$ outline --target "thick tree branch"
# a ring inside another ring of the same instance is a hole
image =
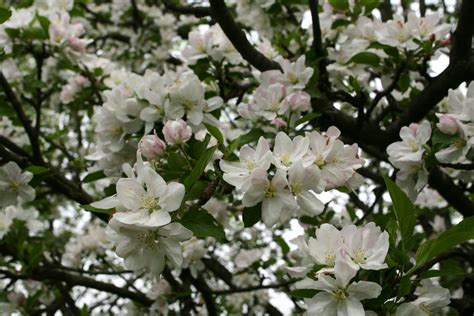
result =
[[[6,96],[16,113],[18,118],[22,124],[24,128],[32,147],[33,155],[35,162],[42,162],[41,152],[38,140],[38,135],[36,135],[35,131],[31,124],[31,123],[23,109],[22,105],[11,87],[9,83],[0,70],[0,85]]]
[[[322,42],[322,34],[320,24],[318,8],[319,4],[319,0],[309,0],[309,4],[312,20],[313,39],[312,44],[312,48],[316,54],[318,60],[319,80],[318,84],[319,86],[323,85],[329,88],[329,83],[328,78],[326,66],[327,66],[327,61],[325,57],[325,53],[324,48]]]
[[[199,6],[194,6],[190,5],[186,6],[181,6],[175,5],[172,1],[166,0],[162,2],[167,10],[180,14],[189,15],[194,15],[194,16],[199,18],[209,16],[211,15],[210,9],[209,7]]]
[[[234,47],[242,56],[250,64],[261,71],[274,70],[281,69],[278,63],[267,58],[255,48],[252,45],[248,40],[244,31],[236,23],[230,11],[223,0],[210,0],[212,18],[219,24],[223,31]]]

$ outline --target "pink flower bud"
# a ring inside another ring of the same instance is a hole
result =
[[[419,125],[418,123],[411,123],[408,127],[411,131],[413,136],[415,136],[417,132]]]
[[[270,122],[273,124],[278,128],[286,127],[287,125],[287,123],[282,119],[277,117],[275,118]]]
[[[191,128],[187,125],[185,121],[181,119],[176,119],[178,120],[173,120],[167,121],[163,129],[164,138],[169,145],[179,144],[187,141],[191,138],[192,134]]]
[[[303,91],[298,91],[293,93],[292,93],[287,97],[287,101],[289,106],[292,111],[309,111],[311,107],[310,106],[310,95]]]
[[[86,47],[88,43],[87,40],[83,39],[80,39],[76,37],[73,37],[68,39],[69,46],[75,51],[81,53],[85,53]]]
[[[164,155],[166,149],[166,145],[164,141],[159,138],[156,134],[152,135],[147,135],[143,136],[138,145],[138,147],[143,155],[144,156],[149,159],[155,159],[160,157]]]
[[[439,122],[437,125],[441,132],[448,135],[455,135],[458,131],[458,124],[455,118],[454,118],[448,114],[444,114],[439,118]]]

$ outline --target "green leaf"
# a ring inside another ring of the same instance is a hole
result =
[[[50,23],[49,19],[43,16],[37,15],[37,18],[41,26],[45,32],[49,32],[49,27]]]
[[[49,169],[45,167],[41,166],[31,165],[26,168],[25,169],[25,170],[30,172],[35,175],[43,174],[49,171]]]
[[[224,230],[221,224],[215,220],[215,218],[206,211],[202,210],[191,210],[185,214],[183,218],[177,221],[187,228],[193,232],[194,236],[203,238],[204,237],[212,237],[216,238],[219,242],[224,242],[226,239]]]
[[[205,126],[209,132],[213,137],[215,137],[219,144],[224,144],[224,138],[222,134],[218,128],[213,125],[206,123],[204,123]]]
[[[256,142],[259,138],[265,134],[263,130],[259,129],[253,129],[246,134],[240,136],[233,141],[232,142],[229,147],[229,151],[232,152],[238,147],[249,143]]]
[[[379,56],[373,53],[369,52],[362,52],[353,56],[348,62],[349,63],[364,64],[369,65],[374,67],[379,65],[381,60]]]
[[[297,126],[308,121],[310,121],[317,117],[321,116],[321,113],[317,112],[313,112],[305,115],[299,119],[295,122],[295,126]]]
[[[6,21],[11,17],[12,13],[9,9],[1,7],[0,8],[0,24],[4,23]]]
[[[189,175],[184,181],[184,184],[187,190],[188,189],[198,180],[203,173],[207,165],[212,158],[214,153],[216,149],[216,146],[213,146],[213,147],[206,149],[202,155],[200,157],[195,166]]]
[[[251,227],[255,224],[261,220],[262,212],[262,210],[261,203],[251,207],[244,208],[243,211],[242,218],[243,216],[244,227]]]
[[[458,245],[467,241],[474,239],[474,216],[466,218],[458,224],[445,231],[441,234],[435,239],[429,240],[423,243],[418,249],[416,255],[416,262],[417,266],[419,266],[427,261],[432,258]]]
[[[443,267],[442,270],[432,270],[426,271],[420,274],[420,278],[423,279],[436,277],[449,276],[449,277],[454,276],[464,275],[467,274],[464,270],[454,267],[450,268]]]
[[[349,4],[348,0],[329,0],[330,5],[335,9],[341,11],[345,11],[349,9]]]
[[[360,0],[360,4],[365,7],[365,13],[369,13],[378,6],[380,1],[378,0]]]
[[[283,253],[284,254],[286,255],[290,250],[290,248],[284,239],[280,236],[274,236],[274,240],[280,247]]]
[[[88,183],[93,182],[106,177],[106,176],[103,171],[104,170],[99,170],[88,174],[83,178],[82,182],[84,183]]]
[[[415,211],[414,207],[412,203],[406,195],[390,178],[384,175],[384,180],[392,200],[393,206],[398,225],[401,233],[402,240],[408,240],[412,236],[416,220]]]
[[[406,295],[410,292],[412,284],[412,281],[411,281],[409,276],[406,276],[401,279],[400,286],[398,292],[397,297],[400,298]]]
[[[315,296],[319,291],[314,289],[297,289],[295,290],[289,291],[287,294],[293,297],[298,298],[311,298]]]
[[[114,209],[102,209],[96,208],[90,205],[80,205],[80,207],[87,211],[94,213],[99,213],[108,214],[108,215],[112,214],[113,210]]]

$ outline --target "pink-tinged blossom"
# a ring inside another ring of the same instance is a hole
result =
[[[268,170],[271,164],[273,158],[270,150],[268,141],[265,138],[261,137],[260,138],[255,149],[254,149],[247,145],[242,146],[239,156],[240,162],[233,162],[221,160],[219,165],[224,173],[223,178],[225,181],[239,189],[246,190],[250,184],[251,174],[253,170],[258,169]]]
[[[393,143],[387,147],[387,153],[388,153],[390,162],[420,162],[425,151],[424,145],[428,142],[431,136],[431,127],[429,121],[424,121],[420,124],[413,123],[406,127],[401,127],[400,134],[401,141]]]
[[[355,269],[359,269],[359,267],[366,270],[378,270],[387,268],[387,266],[384,262],[389,249],[389,236],[387,232],[382,232],[380,228],[376,226],[372,221],[363,227],[357,227],[353,225],[346,226],[342,229],[341,234],[344,241],[344,248],[348,255],[352,260]]]
[[[166,142],[170,145],[180,144],[186,142],[191,138],[192,134],[191,127],[188,126],[185,121],[181,119],[175,120],[170,120],[166,122],[163,128],[163,132],[164,136]]]

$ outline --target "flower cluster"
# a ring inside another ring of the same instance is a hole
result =
[[[397,173],[397,183],[409,194],[410,198],[415,199],[417,194],[427,183],[428,174],[424,162],[424,155],[426,151],[426,145],[431,137],[431,126],[428,121],[424,121],[420,124],[414,123],[407,127],[403,127],[400,131],[400,137],[402,141],[393,143],[387,147],[387,152],[391,163],[399,170]]]
[[[157,174],[150,164],[143,162],[139,152],[134,172],[130,165],[123,168],[128,177],[119,179],[116,186],[117,194],[94,203],[91,205],[101,209],[115,209],[116,211],[110,221],[106,233],[114,245],[118,256],[122,257],[127,268],[137,270],[145,268],[158,277],[164,268],[166,259],[176,267],[180,268],[183,262],[181,242],[191,238],[192,232],[188,230],[178,223],[172,222],[171,213],[179,209],[184,196],[185,190],[182,184],[174,182],[166,183],[161,176]]]
[[[305,67],[305,56],[303,55],[294,62],[288,60],[280,57],[277,60],[283,70],[271,70],[260,73],[260,84],[246,103],[239,104],[239,114],[244,118],[254,121],[261,119],[265,121],[269,121],[278,128],[290,126],[294,127],[296,121],[301,117],[301,112],[311,112],[310,95],[303,90],[315,71],[310,67]]]
[[[243,192],[243,206],[250,207],[262,202],[262,220],[269,228],[278,222],[284,223],[296,213],[304,214],[312,216],[320,214],[325,206],[314,194],[327,190],[348,185],[355,182],[358,177],[355,170],[361,167],[364,161],[358,157],[358,145],[347,146],[337,138],[340,133],[337,128],[331,127],[324,135],[317,132],[308,133],[305,137],[297,136],[292,139],[282,131],[276,135],[272,152],[269,143],[265,138],[261,137],[255,149],[246,145],[241,148],[238,162],[221,161],[220,166],[224,173],[223,179]]]
[[[329,224],[323,224],[316,231],[316,238],[310,238],[307,244],[300,238],[295,241],[299,247],[298,251],[302,254],[299,261],[304,266],[287,267],[287,271],[293,275],[304,276],[312,271],[314,264],[324,268],[302,281],[298,286],[302,288],[309,288],[323,291],[306,301],[308,315],[325,314],[332,315],[336,314],[347,315],[354,315],[363,314],[364,311],[360,300],[378,297],[382,289],[377,283],[365,281],[351,282],[356,276],[359,269],[370,270],[380,270],[388,267],[384,262],[389,249],[389,235],[371,222],[362,227],[352,225],[344,226],[341,231]],[[328,275],[333,274],[334,278]]]

